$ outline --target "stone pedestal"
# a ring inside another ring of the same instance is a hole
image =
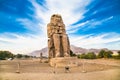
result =
[[[49,61],[50,65],[50,66],[55,67],[64,67],[69,66],[70,67],[74,67],[78,66],[77,59],[77,57],[56,57],[58,58],[54,58],[50,59],[50,63]]]

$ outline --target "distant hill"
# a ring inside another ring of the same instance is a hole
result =
[[[74,53],[78,54],[90,52],[99,53],[99,51],[102,49],[95,49],[93,48],[89,49],[78,47],[77,47],[73,45],[71,45],[71,49]],[[104,50],[109,50],[106,48],[101,48]]]
[[[94,48],[88,49],[79,47],[72,45],[70,47],[73,52],[73,53],[78,54],[86,53],[89,52],[93,52],[97,54],[98,54],[101,49],[95,49]],[[44,48],[43,48],[40,50],[36,50],[28,54],[32,55],[30,56],[35,56],[39,57],[41,52],[42,54],[43,52],[43,56],[48,56],[48,48],[46,47]],[[118,50],[111,50],[112,51],[116,54]],[[108,50],[110,49],[104,48],[102,48],[102,49],[107,50]]]
[[[32,55],[30,56],[35,56],[39,57],[41,52],[42,54],[43,52],[43,56],[48,56],[48,47],[44,47],[46,48],[42,48],[41,50],[36,50],[28,54]]]

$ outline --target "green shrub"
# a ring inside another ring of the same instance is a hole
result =
[[[96,59],[96,54],[93,52],[89,52],[86,54],[86,58],[89,59]]]
[[[14,56],[11,52],[7,51],[0,51],[0,60],[4,60],[10,58],[14,58]]]

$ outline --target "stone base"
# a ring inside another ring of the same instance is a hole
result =
[[[56,57],[58,58],[54,58],[50,59],[50,63],[49,61],[50,65],[50,66],[55,67],[67,67],[65,66],[73,67],[78,66],[77,61],[77,57]]]

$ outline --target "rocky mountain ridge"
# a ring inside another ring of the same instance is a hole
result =
[[[95,48],[88,49],[79,47],[72,45],[71,44],[70,49],[74,52],[72,53],[79,54],[90,52],[94,52],[94,53],[98,54],[101,49],[95,49]],[[28,54],[32,55],[30,56],[35,56],[39,57],[41,52],[42,54],[43,52],[43,56],[48,56],[48,48],[46,47],[44,48],[43,48],[40,50],[36,50]],[[111,50],[112,52],[116,54],[118,50]],[[102,49],[106,50],[110,50],[109,49],[105,48],[102,48]]]

